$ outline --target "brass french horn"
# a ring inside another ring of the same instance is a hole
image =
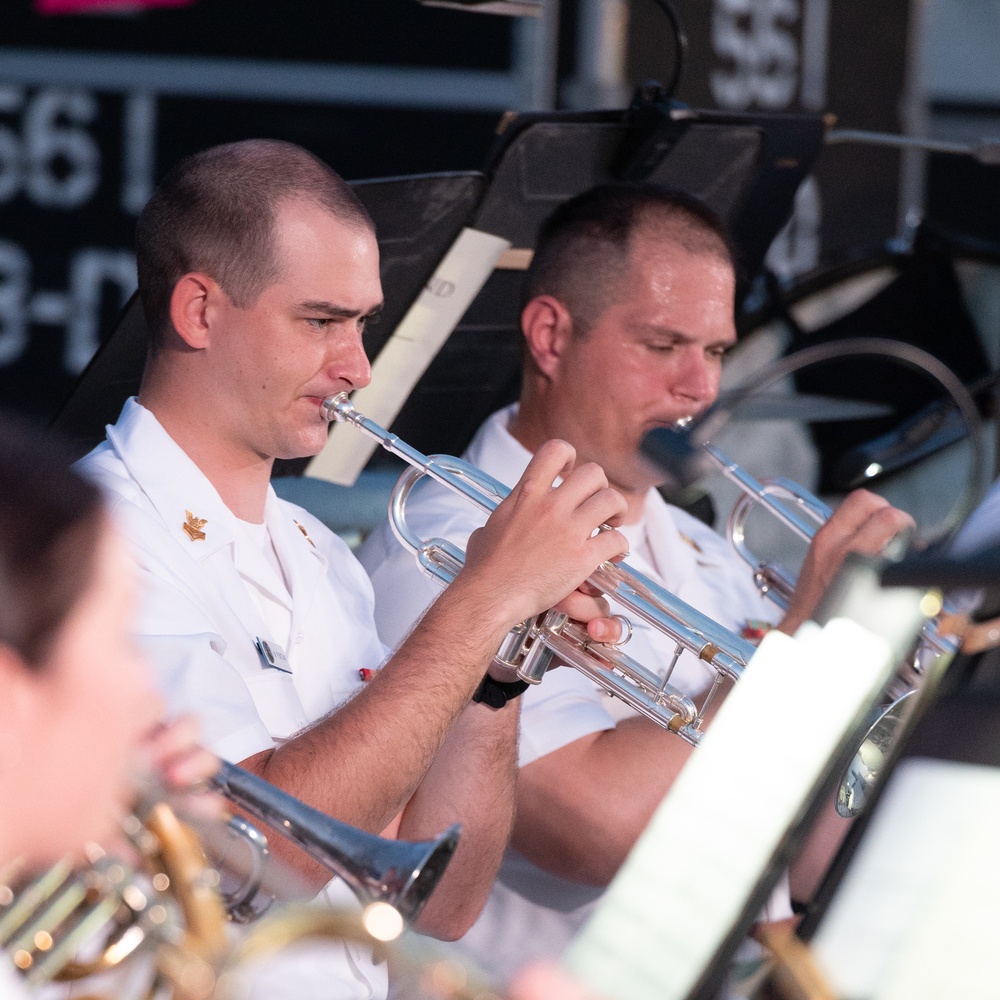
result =
[[[150,995],[166,982],[175,1000],[207,1000],[215,994],[220,974],[243,955],[272,948],[275,940],[298,936],[337,936],[338,923],[324,916],[324,909],[293,907],[282,910],[245,936],[235,951],[227,927],[231,919],[219,890],[219,873],[207,859],[198,835],[163,800],[141,805],[122,824],[138,860],[134,864],[110,856],[94,844],[86,848],[87,865],[77,867],[65,860],[37,876],[27,877],[16,862],[0,873],[0,946],[32,987],[52,981],[76,981],[113,969],[140,953],[153,955]],[[244,769],[222,762],[211,783],[231,802],[286,836],[347,883],[362,904],[361,926],[369,939],[392,940],[417,916],[446,868],[459,840],[457,825],[426,843],[386,840],[326,816]]]

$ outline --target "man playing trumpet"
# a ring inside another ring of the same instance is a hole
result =
[[[361,333],[382,306],[377,243],[369,216],[348,187],[330,169],[299,147],[262,140],[217,147],[184,161],[162,182],[139,218],[137,233],[138,284],[151,337],[140,393],[81,466],[107,489],[112,512],[135,549],[146,591],[140,630],[172,711],[191,710],[201,721],[205,745],[323,811],[365,830],[421,840],[457,821],[463,823],[462,844],[420,920],[429,933],[456,938],[473,922],[490,888],[510,827],[516,761],[517,701],[495,709],[480,701],[482,688],[510,678],[484,679],[498,645],[514,624],[559,602],[575,617],[595,618],[607,607],[576,589],[601,561],[623,553],[627,544],[616,531],[593,534],[601,522],[618,520],[626,506],[596,466],[576,464],[574,450],[562,441],[543,444],[513,493],[474,540],[461,577],[389,660],[375,632],[370,582],[342,542],[305,511],[279,500],[268,483],[274,459],[314,455],[326,442],[328,425],[320,410],[325,396],[366,385],[371,378]],[[374,998],[385,991],[385,971],[357,949],[347,945],[338,974],[323,968],[313,985],[297,980],[296,994]],[[299,854],[288,858],[319,887],[329,874]],[[347,893],[334,884],[329,897],[339,902]],[[598,618],[592,629],[616,628]]]
[[[723,356],[734,343],[734,260],[724,229],[712,213],[691,197],[642,186],[605,186],[580,195],[558,209],[543,226],[525,283],[521,321],[526,346],[520,403],[490,416],[463,457],[504,483],[513,482],[546,438],[556,436],[572,442],[580,459],[599,464],[628,504],[622,531],[629,540],[630,564],[733,632],[745,634],[759,620],[774,622],[776,610],[759,596],[747,568],[718,534],[659,497],[657,474],[638,452],[643,434],[706,410],[717,396]],[[524,695],[516,817],[511,846],[485,912],[461,946],[495,974],[508,977],[527,959],[559,954],[585,920],[691,752],[690,745],[606,698],[585,676],[560,668]],[[811,544],[793,603],[778,627],[791,633],[807,618],[848,551],[873,553],[912,521],[874,494],[861,491],[850,495]],[[402,635],[439,592],[385,530],[371,537],[360,555],[375,584],[379,632],[388,643]],[[481,521],[473,507],[433,486],[409,505],[409,524],[422,537],[444,536],[461,545]],[[664,672],[673,656],[675,643],[637,620],[627,653],[648,668]],[[685,651],[670,680],[692,698],[703,694],[712,678],[708,666]],[[777,893],[763,917],[772,920],[791,917],[787,894]]]

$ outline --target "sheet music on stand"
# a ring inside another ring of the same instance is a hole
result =
[[[996,939],[1000,918],[1000,861],[995,844],[1000,823],[1000,768],[914,757],[901,763],[893,774],[857,852],[811,943],[816,963],[839,996],[871,1000],[936,1000],[943,997],[994,998],[1000,993],[1000,953]]]
[[[817,792],[828,788],[897,662],[903,646],[918,630],[920,591],[886,590],[861,586],[822,627],[810,621],[792,638],[774,631],[768,634],[606,894],[602,904],[564,956],[564,964],[597,994],[612,1000],[682,1000],[719,984],[732,954],[787,865],[793,836],[808,813],[815,812]]]

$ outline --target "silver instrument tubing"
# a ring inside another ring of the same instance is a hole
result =
[[[529,683],[538,683],[544,670],[544,659],[531,650],[539,643],[551,653],[588,675],[606,690],[642,714],[694,744],[701,738],[703,716],[723,679],[738,680],[756,648],[625,563],[606,563],[598,567],[588,581],[610,598],[676,641],[677,651],[664,679],[614,647],[595,644],[564,621],[556,626],[544,617],[517,627],[511,644],[516,660],[504,660],[506,665],[517,664],[518,674]],[[406,521],[405,508],[409,493],[424,475],[468,499],[488,515],[510,493],[508,487],[460,459],[448,456],[426,456],[359,412],[344,392],[325,399],[322,410],[327,419],[348,422],[412,466],[400,478],[390,504],[390,521],[397,538],[417,559],[423,570],[445,585],[451,582],[464,564],[464,553],[451,542],[439,538],[424,540],[414,533]],[[673,665],[685,648],[714,668],[716,676],[699,711],[688,697],[668,683]]]
[[[745,540],[745,523],[754,504],[759,504],[807,543],[811,542],[816,532],[832,515],[832,509],[804,487],[786,478],[780,477],[760,482],[709,442],[701,447],[726,478],[740,488],[744,494],[735,504],[729,518],[727,530],[734,548],[754,572],[754,577],[760,591],[783,610],[787,610],[796,584],[796,578],[783,567],[758,558],[748,547]],[[957,642],[939,636],[932,619],[922,628],[921,639],[938,655],[956,653]]]

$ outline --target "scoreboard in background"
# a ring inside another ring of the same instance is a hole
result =
[[[677,97],[694,106],[733,110],[829,112],[836,117],[837,127],[899,133],[920,132],[919,68],[915,63],[922,42],[921,3],[902,0],[879,4],[828,0],[672,0],[685,24],[689,39],[688,59]],[[902,232],[901,206],[921,202],[919,159],[869,145],[828,146],[818,161],[814,174],[799,188],[792,222],[772,247],[769,264],[780,277],[789,278],[866,253]],[[665,20],[652,2],[633,2],[630,59],[631,75],[664,77],[673,55]]]
[[[0,58],[0,404],[46,420],[56,411],[134,287],[133,234],[135,219],[160,176],[182,156],[215,143],[255,136],[281,137],[307,146],[349,178],[479,167],[501,111],[526,103],[525,80],[516,72],[512,22],[505,18],[477,17],[423,8],[408,0],[381,0],[376,4],[298,0],[203,0],[184,8],[56,17],[40,16],[30,0],[6,0]]]
[[[96,349],[103,321],[123,304],[135,287],[131,229],[153,181],[153,98],[149,95],[105,95],[81,88],[0,84],[0,391],[4,405],[44,416],[52,411]]]
[[[29,0],[6,0],[0,52],[0,403],[46,418],[57,410],[133,287],[132,237],[135,218],[159,177],[183,155],[216,143],[254,136],[285,138],[308,147],[350,179],[480,167],[502,111],[536,107],[543,51],[531,47],[531,28],[544,19],[477,16],[421,6],[412,0],[326,0],[198,0],[190,6],[78,16],[43,17]],[[692,42],[678,97],[696,107],[767,111],[832,110],[844,127],[901,131],[908,83],[907,50],[917,48],[907,0],[878,7],[810,0],[675,0]],[[813,175],[800,189],[793,221],[774,245],[769,261],[780,276],[789,277],[868,249],[898,232],[901,160],[896,152],[858,147],[828,148]],[[632,0],[630,78],[667,77],[670,54],[665,21],[656,4]],[[565,39],[584,0],[563,0]]]

